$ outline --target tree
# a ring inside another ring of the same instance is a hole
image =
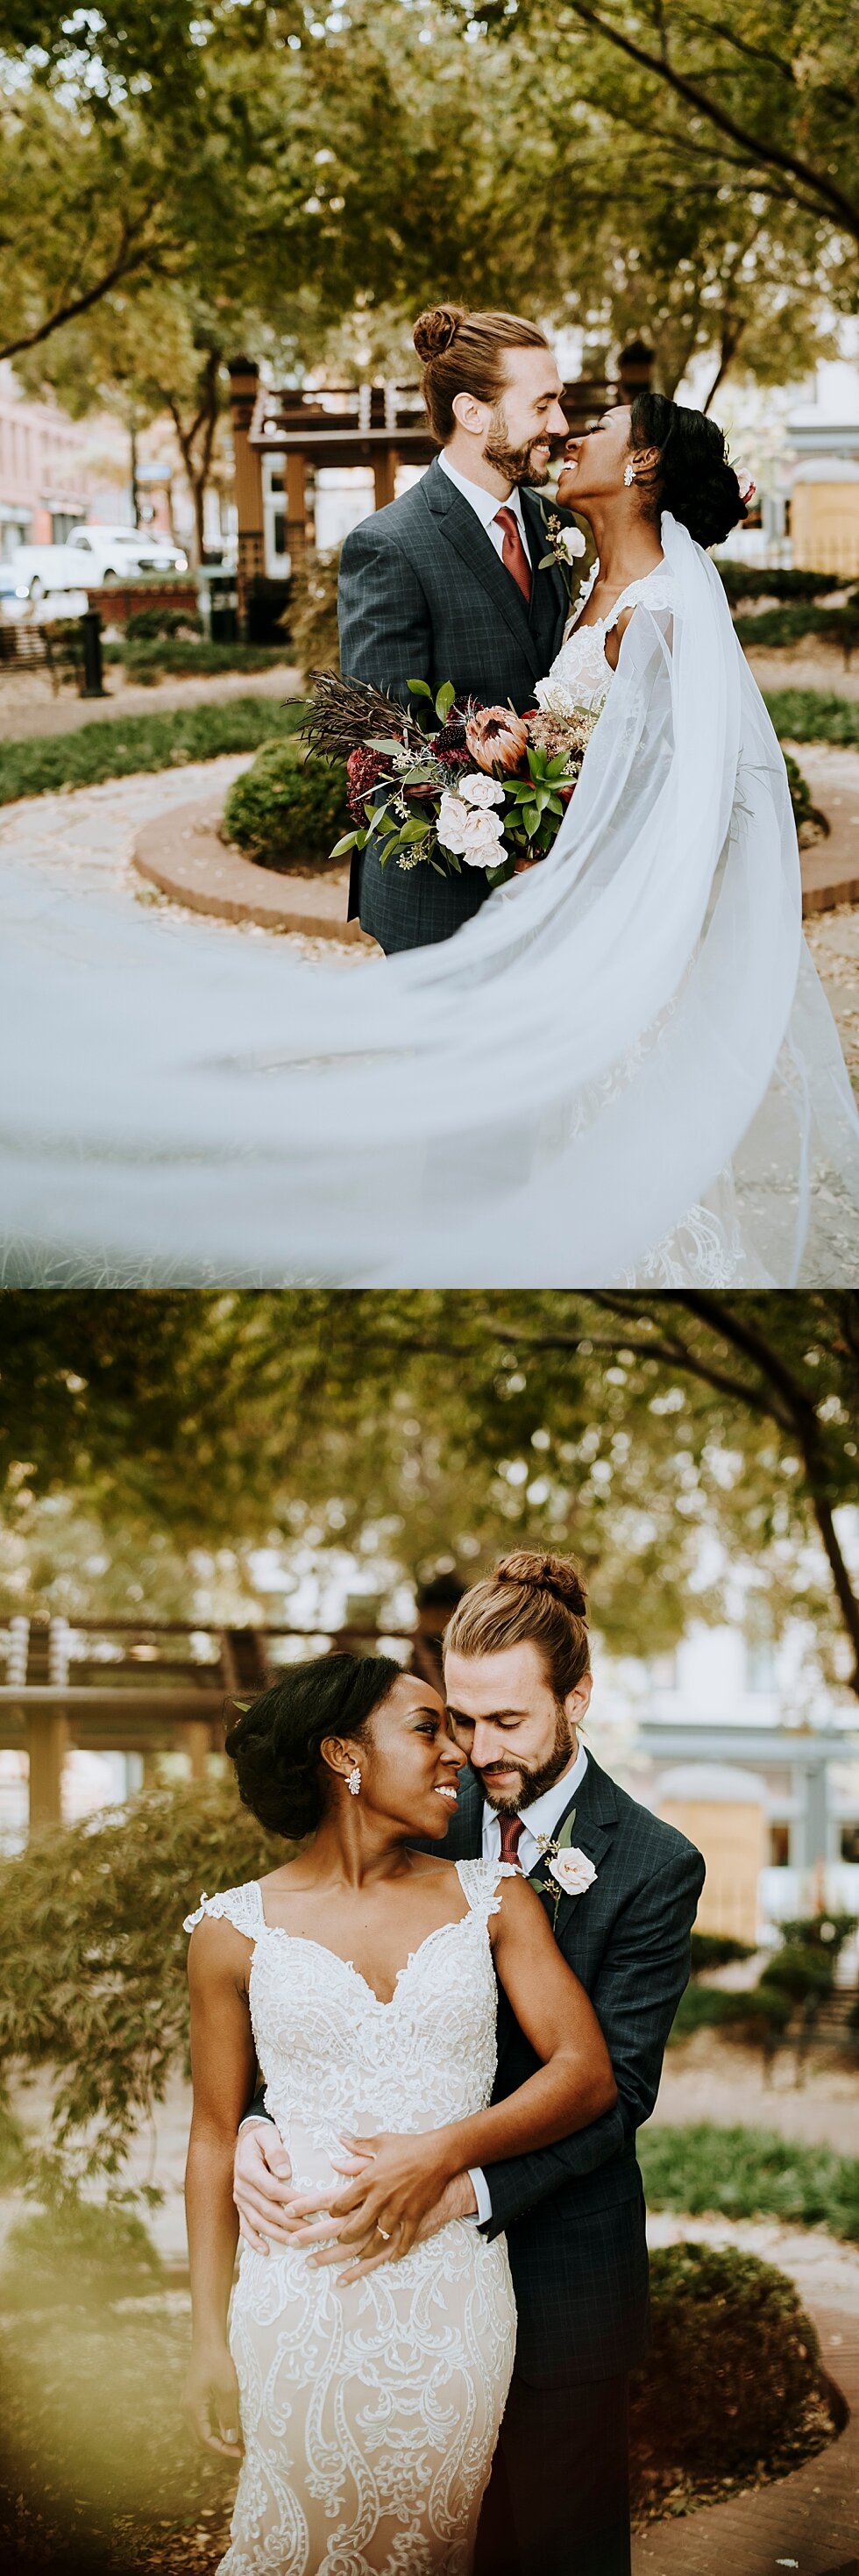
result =
[[[806,212],[837,242],[859,243],[859,102],[857,98],[855,12],[830,0],[735,0],[729,12],[720,0],[620,0],[563,0],[552,16],[556,44],[582,31],[590,41],[609,108],[613,82],[630,66],[648,80],[666,157],[688,167],[688,156],[703,150],[715,156],[734,184],[754,188],[770,201]],[[544,20],[542,0],[483,0],[474,9],[468,4],[464,13],[494,30],[518,22],[526,29]]]
[[[168,1533],[173,1553],[208,1544],[253,1545],[311,1530],[318,1547],[372,1545],[405,1571],[451,1558],[468,1574],[517,1537],[575,1549],[593,1577],[595,1623],[618,1649],[640,1653],[644,1617],[649,1646],[674,1643],[688,1621],[691,1599],[705,1615],[720,1608],[722,1585],[702,1591],[701,1534],[712,1532],[730,1565],[747,1568],[756,1602],[775,1620],[794,1611],[817,1622],[825,1654],[859,1662],[859,1602],[841,1511],[859,1498],[855,1429],[859,1352],[856,1300],[847,1294],[623,1296],[433,1292],[78,1295],[6,1292],[1,1302],[0,1465],[16,1515],[65,1492],[104,1530]]]

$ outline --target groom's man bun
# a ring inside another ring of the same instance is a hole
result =
[[[424,369],[422,389],[431,431],[441,447],[451,438],[456,424],[452,406],[457,393],[468,393],[476,400],[496,406],[502,399],[506,380],[505,353],[523,347],[549,349],[550,343],[541,327],[506,311],[471,311],[457,304],[441,304],[422,313],[414,324],[413,342]]]
[[[471,1657],[500,1652],[515,1644],[532,1642],[543,1656],[549,1682],[557,1700],[564,1700],[590,1670],[586,1596],[581,1575],[573,1561],[553,1554],[522,1550],[502,1556],[492,1574],[466,1592],[454,1611],[444,1636],[444,1651]]]

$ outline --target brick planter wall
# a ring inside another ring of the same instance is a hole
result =
[[[141,576],[137,579],[89,588],[89,608],[99,610],[103,624],[125,624],[130,616],[148,608],[185,609],[196,618],[198,606],[196,582],[188,577]]]

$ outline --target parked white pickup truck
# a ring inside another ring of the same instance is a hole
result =
[[[188,568],[188,556],[168,540],[140,529],[94,525],[77,527],[63,545],[23,545],[16,548],[11,558],[17,596],[36,603],[50,593],[93,588],[144,572],[185,572]]]

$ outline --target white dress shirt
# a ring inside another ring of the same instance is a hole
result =
[[[502,507],[511,509],[517,521],[522,542],[529,565],[533,569],[519,489],[514,486],[506,501],[502,502],[492,492],[466,478],[450,461],[446,451],[441,450],[438,459],[441,469],[469,503],[498,555],[501,560],[505,530],[496,523],[496,513]]]
[[[527,1876],[535,1869],[540,1857],[540,1846],[537,1836],[552,1840],[557,1825],[585,1776],[588,1756],[585,1747],[580,1743],[575,1761],[550,1788],[521,1811],[524,1825],[517,1855],[523,1874]],[[501,1832],[499,1816],[486,1801],[483,1806],[483,1858],[500,1859]],[[476,2223],[481,2226],[492,2218],[491,2196],[485,2173],[480,2167],[469,2170],[477,2201]]]

